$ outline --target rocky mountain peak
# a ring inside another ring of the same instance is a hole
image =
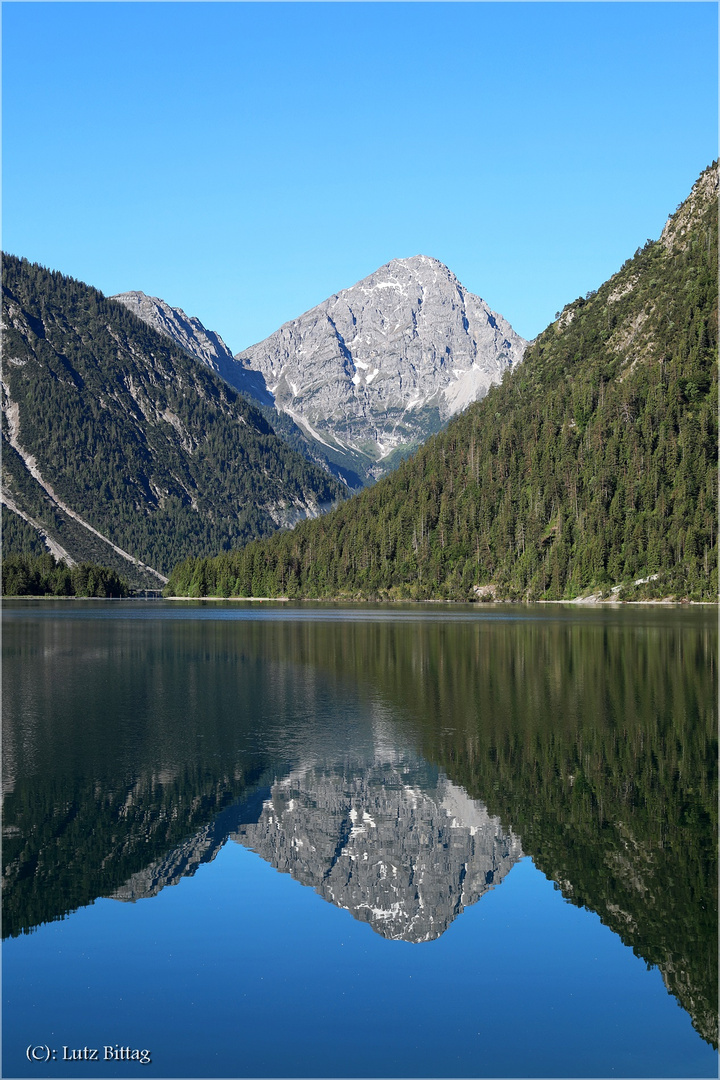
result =
[[[258,853],[274,867],[315,890],[331,904],[344,908],[383,937],[417,943],[437,939],[460,913],[500,883],[523,854],[520,841],[480,804],[441,774],[435,777],[425,764],[409,755],[390,761],[382,757],[351,768],[348,763],[301,766],[273,786],[256,823],[240,826],[232,838]]]
[[[181,310],[137,290],[112,297],[212,369],[240,391],[285,415],[282,423],[297,425],[296,436],[307,441],[313,460],[329,455],[331,472],[378,479],[441,427],[450,417],[484,395],[522,356],[527,343],[479,297],[467,291],[445,264],[423,254],[392,260],[364,279],[283,326],[264,341],[233,357],[221,337]]]
[[[394,258],[350,289],[344,290],[338,295],[350,292],[360,286],[381,288],[387,283],[401,287],[406,283],[415,281],[423,288],[437,284],[438,279],[445,280],[458,286],[458,280],[445,264],[434,258],[422,254],[404,258]]]
[[[298,318],[287,323],[267,339],[236,356],[244,364],[262,373],[278,409],[289,413],[298,424],[331,447],[365,456],[376,476],[439,429],[448,418],[487,393],[489,387],[522,358],[526,342],[479,297],[467,291],[444,264],[423,254],[391,261],[355,285],[336,294]]]

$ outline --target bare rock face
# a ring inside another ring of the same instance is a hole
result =
[[[268,393],[261,375],[248,369],[235,359],[219,334],[207,329],[198,318],[188,316],[179,308],[172,307],[160,298],[149,296],[140,291],[132,291],[110,297],[125,306],[135,315],[152,328],[170,339],[219,374],[231,385],[266,405],[272,405],[272,397]]]
[[[403,454],[416,447],[453,415],[484,396],[492,385],[522,359],[526,343],[501,316],[491,311],[482,299],[466,291],[449,269],[431,257],[395,259],[353,287],[343,291],[284,326],[262,342],[235,356],[243,365],[261,372],[279,410],[284,410],[309,433],[336,450],[363,455],[371,475],[380,476]]]
[[[441,427],[453,415],[484,396],[506,371],[521,361],[527,343],[480,298],[466,291],[447,267],[426,255],[392,261],[365,279],[283,326],[266,340],[233,357],[220,336],[161,299],[134,291],[112,297],[219,374],[232,386],[285,416],[283,422],[291,427],[291,444],[353,486],[381,477]]]
[[[441,774],[433,776],[424,762],[401,762],[379,762],[359,768],[338,765],[302,768],[274,785],[256,824],[242,825],[231,838],[254,850],[273,866],[314,889],[329,902],[346,909],[385,938],[417,942],[437,939],[460,913],[501,881],[523,854],[519,839],[504,830],[499,820]]]
[[[720,190],[720,172],[717,161],[705,169],[693,186],[688,197],[668,219],[663,229],[660,239],[667,250],[676,255],[690,244],[693,225],[697,220],[703,208],[713,201],[717,201]]]

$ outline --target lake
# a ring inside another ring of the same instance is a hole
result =
[[[362,605],[138,601],[8,602],[3,610],[3,1077],[708,1077],[717,1075],[717,610],[658,606],[583,609],[564,605]]]

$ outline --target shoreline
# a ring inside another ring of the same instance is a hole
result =
[[[56,596],[46,594],[37,596],[27,595],[9,595],[0,597],[0,607],[8,601],[59,601],[63,602],[88,601],[112,603],[125,601],[153,603],[159,601],[183,602],[250,603],[296,603],[361,605],[368,604],[406,605],[423,604],[438,604],[475,606],[479,608],[498,606],[568,605],[576,607],[670,606],[683,607],[699,606],[708,607],[720,607],[720,599],[703,601],[669,598],[638,600],[628,600],[587,598],[551,600],[510,600],[506,599],[458,600],[429,598],[420,600],[412,599],[356,599],[337,597],[333,598],[275,597],[221,597],[215,596],[193,597],[182,596],[154,597],[102,597]]]

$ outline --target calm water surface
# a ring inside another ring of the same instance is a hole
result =
[[[140,602],[9,603],[3,611],[3,1076],[8,1077],[704,1077],[717,1075],[717,613],[703,609],[423,606],[334,606]]]

